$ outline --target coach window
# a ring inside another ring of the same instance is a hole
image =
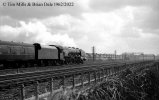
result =
[[[12,47],[8,46],[7,47],[8,54],[12,53],[11,52],[11,48]]]
[[[25,47],[25,54],[29,54],[28,51],[28,47]]]
[[[7,50],[7,46],[5,45],[1,45],[0,48],[1,53],[5,54],[8,53]]]
[[[6,49],[8,50],[6,50],[9,55],[11,52],[11,48],[8,46],[6,46]]]
[[[7,45],[3,45],[2,50],[3,48],[2,52],[3,50],[3,53],[7,54],[8,52],[8,46]]]
[[[16,54],[19,55],[21,54],[20,48],[21,50],[21,46],[16,46],[15,49]]]
[[[11,48],[11,54],[16,54],[15,49],[12,45]]]
[[[34,49],[32,47],[28,47],[26,48],[27,50],[27,54],[33,54],[34,53]]]
[[[25,48],[22,46],[20,49],[20,53],[23,54],[25,54]]]

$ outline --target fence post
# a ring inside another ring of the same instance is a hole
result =
[[[117,69],[117,73],[121,72],[120,71],[120,65]]]
[[[53,78],[50,78],[50,94],[54,93],[53,92]]]
[[[97,82],[96,71],[94,71],[94,73],[95,85]]]
[[[102,69],[102,81],[104,80],[105,72],[104,74],[104,69]]]
[[[108,72],[109,70],[109,76],[111,76],[111,68],[109,68]]]
[[[91,82],[91,75],[89,71],[88,73],[88,83],[90,86]]]
[[[39,100],[38,93],[39,95],[39,88],[38,90],[39,86],[39,82],[37,80],[35,83],[35,100]]]
[[[100,69],[98,73],[99,73],[99,79],[98,79],[100,83],[101,81],[101,74]]]
[[[112,75],[114,76],[115,71],[115,67],[113,67],[112,70]]]
[[[114,69],[115,72],[115,76],[117,73],[117,67],[115,67],[115,71]]]
[[[75,87],[75,75],[73,73],[72,79],[73,77],[72,83],[74,89]]]
[[[84,85],[83,82],[83,73],[81,73],[81,83],[82,89]]]
[[[109,70],[105,69],[105,79],[108,75],[108,71]]]
[[[20,88],[21,94],[21,100],[25,100],[25,89],[23,88],[25,88],[24,85],[25,84],[21,84]]]
[[[65,85],[65,76],[63,76],[62,79],[62,84],[64,88]]]

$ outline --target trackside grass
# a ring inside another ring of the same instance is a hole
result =
[[[109,77],[105,80],[99,84],[95,85],[84,91],[80,91],[68,89],[64,89],[61,91],[57,93],[52,94],[50,97],[46,98],[46,100],[159,100],[159,70],[153,65],[149,66],[142,66],[134,68],[129,69],[129,68],[115,76]]]

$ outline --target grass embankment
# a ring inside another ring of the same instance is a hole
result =
[[[127,69],[118,75],[117,76],[109,77],[104,81],[103,82],[92,87],[86,91],[84,92],[78,92],[78,93],[74,91],[66,90],[60,93],[60,94],[56,100],[159,100],[159,71],[153,66],[149,66],[151,67],[141,67],[139,68]],[[51,97],[53,98],[49,98],[48,100],[55,100],[55,98]]]

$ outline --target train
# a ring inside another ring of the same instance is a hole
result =
[[[155,55],[154,54],[150,54],[138,53],[123,53],[122,56],[123,61],[124,60],[137,61],[148,61],[157,60]]]
[[[159,59],[159,55],[155,56],[154,54],[150,54],[138,53],[123,53],[119,55],[111,54],[101,54],[95,53],[94,56],[94,60],[104,60],[102,61],[107,60],[115,60],[130,61],[147,61],[158,60]],[[93,61],[93,53],[86,53],[86,57],[88,61],[91,60],[89,61]]]
[[[38,67],[43,66],[63,65],[72,64],[83,64],[86,59],[86,54],[84,50],[78,48],[61,46],[59,45],[41,45],[40,43],[36,43],[32,44],[15,42],[5,41],[1,41],[0,39],[0,69],[16,68],[38,66]]]

